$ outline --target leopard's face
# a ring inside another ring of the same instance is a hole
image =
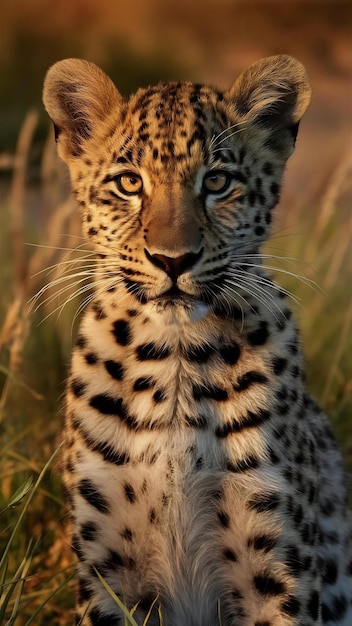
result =
[[[99,260],[98,287],[112,292],[122,286],[141,302],[151,302],[163,307],[179,305],[192,309],[193,302],[229,307],[246,287],[247,268],[256,265],[259,247],[268,237],[273,208],[277,202],[283,168],[294,144],[294,131],[301,114],[308,87],[295,67],[295,79],[280,88],[272,109],[258,107],[258,95],[244,80],[224,94],[208,87],[186,83],[163,84],[139,91],[127,101],[123,100],[107,77],[93,66],[81,61],[67,61],[62,63],[74,63],[78,74],[75,83],[65,89],[61,74],[47,79],[46,103],[58,131],[61,154],[69,164],[74,192],[83,212],[85,232],[96,250]],[[256,79],[265,86],[262,69]],[[270,67],[275,82],[275,63]]]

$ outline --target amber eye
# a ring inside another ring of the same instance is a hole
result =
[[[125,172],[116,176],[114,179],[118,189],[122,194],[127,195],[136,195],[140,194],[143,188],[143,183],[142,179],[139,175],[132,172]]]
[[[226,191],[229,186],[232,179],[232,175],[224,171],[218,170],[208,172],[204,177],[203,182],[203,189],[206,193],[213,194],[219,194]]]

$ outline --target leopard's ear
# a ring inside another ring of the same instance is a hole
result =
[[[311,95],[311,90],[304,66],[294,58],[286,55],[279,55],[262,59],[244,71],[225,95],[231,102],[238,114],[242,117],[244,122],[268,129],[268,142],[287,153],[286,158],[293,149],[299,123],[309,104]]]
[[[77,157],[82,153],[84,144],[91,138],[94,127],[98,127],[111,113],[116,106],[121,106],[123,99],[110,79],[103,71],[94,64],[80,59],[65,59],[54,64],[48,71],[44,82],[43,97],[44,105],[54,125],[59,154],[66,162]]]

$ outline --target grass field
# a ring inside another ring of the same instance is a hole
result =
[[[0,295],[0,410],[1,414],[0,497],[0,586],[0,624],[19,626],[58,626],[73,623],[73,567],[67,541],[64,504],[58,474],[60,433],[62,417],[60,412],[66,368],[76,324],[72,322],[79,304],[77,300],[69,301],[62,310],[60,305],[71,295],[69,290],[59,298],[55,296],[55,287],[44,295],[38,309],[30,300],[54,275],[47,269],[69,258],[68,251],[81,243],[78,217],[68,193],[67,174],[58,163],[51,137],[39,153],[33,142],[37,121],[35,113],[29,113],[20,134],[15,155],[0,157],[0,167],[8,172],[1,182],[0,230],[1,234],[0,261],[1,274]],[[287,207],[292,223],[297,223],[296,234],[279,220],[268,251],[297,260],[278,263],[278,280],[302,301],[296,312],[301,324],[307,362],[307,383],[313,394],[329,415],[342,448],[348,469],[352,470],[352,350],[351,339],[352,305],[351,301],[352,267],[351,239],[352,231],[352,214],[339,206],[340,197],[350,183],[351,153],[343,155],[327,185],[308,212],[293,202]],[[294,278],[296,273],[316,283],[319,287],[308,286],[307,281]]]

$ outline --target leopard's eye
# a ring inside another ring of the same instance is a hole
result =
[[[203,189],[206,193],[213,194],[218,194],[222,193],[227,190],[233,177],[229,173],[219,170],[209,171],[204,177],[203,182]]]
[[[114,179],[118,189],[122,194],[127,195],[136,195],[140,194],[143,188],[143,182],[141,176],[135,173],[131,172],[125,172],[116,176]]]

